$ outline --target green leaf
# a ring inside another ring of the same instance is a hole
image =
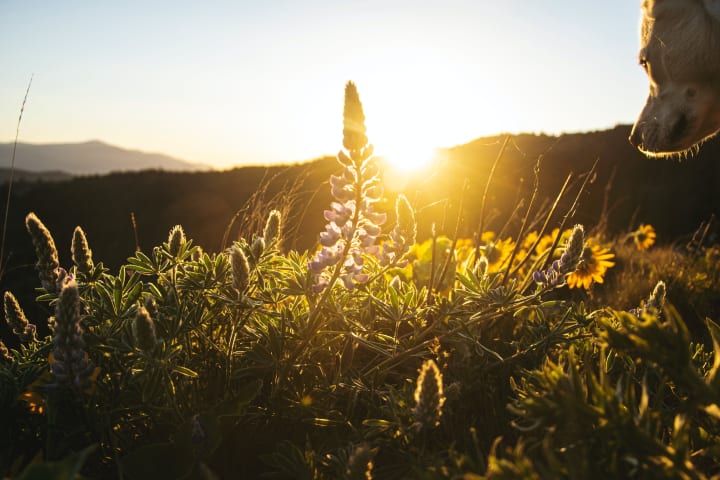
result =
[[[197,378],[199,375],[194,371],[186,367],[178,365],[177,365],[173,368],[173,372],[177,373],[184,376],[192,378]]]

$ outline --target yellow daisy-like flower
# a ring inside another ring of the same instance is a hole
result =
[[[536,247],[535,252],[538,255],[545,253],[553,244],[555,239],[560,232],[558,228],[556,228],[549,234],[543,235],[540,241]],[[567,229],[562,232],[558,245],[563,245],[567,240],[572,233],[572,229]]]
[[[654,228],[650,225],[641,224],[635,232],[631,233],[634,242],[636,247],[639,251],[643,251],[648,249],[655,243],[656,235]]]
[[[571,273],[566,280],[569,288],[583,288],[588,290],[593,283],[603,283],[605,274],[609,268],[613,267],[615,264],[612,260],[615,256],[610,249],[588,242],[583,250],[581,262],[575,272]]]
[[[507,239],[490,242],[482,247],[481,250],[488,261],[488,272],[496,271],[503,267],[512,253],[513,249],[515,248],[515,244],[509,236]]]

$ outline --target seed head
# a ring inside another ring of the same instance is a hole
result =
[[[81,227],[79,225],[74,229],[71,248],[72,259],[78,270],[80,272],[87,274],[92,270],[93,266],[92,252],[89,246],[85,233]]]

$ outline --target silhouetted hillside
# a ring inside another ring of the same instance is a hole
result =
[[[15,158],[17,168],[33,172],[60,171],[75,175],[102,174],[118,171],[128,171],[152,169],[158,169],[176,171],[188,171],[211,170],[210,166],[181,160],[162,154],[144,152],[120,148],[97,141],[92,141],[83,143],[59,144],[36,144],[18,143]],[[8,168],[11,162],[13,143],[0,144],[0,159]]]
[[[263,198],[278,207],[289,202],[285,248],[312,249],[324,224],[323,211],[330,201],[327,177],[341,168],[331,157],[299,165],[276,167],[245,167],[223,172],[179,172],[145,171],[73,178],[67,181],[50,183],[18,182],[14,188],[8,223],[6,254],[10,254],[8,274],[0,282],[1,290],[10,288],[18,294],[32,292],[36,282],[32,266],[35,260],[32,246],[24,226],[24,216],[34,210],[54,234],[63,266],[70,266],[70,239],[75,225],[84,227],[95,257],[114,269],[135,251],[135,234],[129,217],[135,215],[140,248],[146,251],[166,240],[170,227],[182,223],[189,237],[208,251],[219,251],[226,227],[260,186],[265,186]],[[579,199],[579,205],[567,224],[582,223],[590,228],[597,225],[606,202],[609,233],[623,233],[643,222],[656,226],[659,242],[669,242],[688,237],[702,221],[720,213],[720,140],[707,141],[697,157],[680,161],[645,158],[627,142],[630,126],[619,126],[610,130],[561,136],[513,135],[498,165],[489,193],[483,228],[515,235],[522,215],[511,216],[517,204],[528,205],[534,185],[533,169],[540,155],[539,186],[532,217],[547,209],[570,172],[574,177],[550,224],[556,227],[576,197],[584,174],[598,160],[597,172]],[[472,237],[480,221],[480,206],[491,166],[501,147],[504,136],[482,138],[446,151],[430,170],[411,176],[403,175],[404,187],[391,186],[388,177],[387,199],[381,206],[392,214],[393,196],[402,189],[418,209],[420,238],[428,238],[431,223],[436,223],[438,232],[453,235],[461,198],[465,198],[459,235]],[[259,232],[270,205],[245,210],[236,220],[229,240],[236,239],[241,227],[246,235]],[[0,198],[5,198],[6,189],[1,187]]]

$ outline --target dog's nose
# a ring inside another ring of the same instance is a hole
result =
[[[637,148],[641,146],[643,142],[641,130],[636,123],[633,127],[630,135],[628,139],[631,144]]]

